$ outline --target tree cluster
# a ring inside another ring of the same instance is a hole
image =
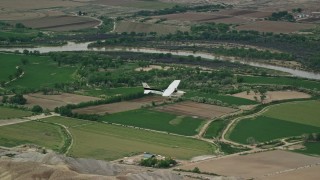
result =
[[[15,95],[10,97],[6,96],[3,96],[2,101],[2,103],[6,103],[13,104],[23,105],[26,104],[27,100],[27,99],[24,98],[22,94],[17,94]]]
[[[148,167],[161,168],[168,168],[176,165],[178,163],[175,160],[169,157],[170,158],[160,159],[160,160],[154,157],[150,157],[152,158],[145,159],[141,159],[140,163],[139,164],[139,165]]]

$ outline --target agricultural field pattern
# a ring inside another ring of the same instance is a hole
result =
[[[0,0],[0,180],[20,180],[31,179],[56,180],[65,179],[178,180],[206,180],[210,179],[229,180],[255,179],[260,180],[319,179],[320,162],[320,8],[318,0],[140,0]]]

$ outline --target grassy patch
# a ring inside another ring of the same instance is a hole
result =
[[[304,143],[305,148],[303,149],[293,150],[296,152],[297,152],[310,155],[320,155],[320,142],[306,142],[308,143]]]
[[[63,117],[55,116],[57,117],[53,117],[42,119],[42,121],[46,121],[48,122],[55,123],[63,125],[67,127],[79,126],[80,125],[91,123],[94,123],[91,121],[82,120],[78,119],[74,119]]]
[[[294,102],[282,104],[275,106],[271,107],[264,115],[265,116],[273,118],[277,118],[279,119],[297,123],[319,127],[320,127],[320,113],[319,109],[320,105],[320,101],[302,101],[300,102]]]
[[[209,98],[219,100],[225,103],[233,105],[250,105],[257,104],[257,102],[255,101],[250,100],[242,98],[235,97],[226,95],[222,95],[210,93],[205,93],[194,91],[188,91],[185,95],[185,97],[189,98],[194,97],[196,96],[201,97]]]
[[[64,140],[62,132],[60,127],[52,125],[39,122],[32,121],[30,122],[22,123],[6,126],[0,127],[0,146],[12,147],[20,145],[27,143],[31,143],[58,151],[64,144]]]
[[[179,123],[175,124],[171,122],[178,117],[172,114],[154,111],[143,109],[138,110],[129,111],[125,112],[117,113],[111,115],[107,115],[101,118],[100,120],[108,122],[121,124],[138,127],[173,133],[185,135],[189,135],[189,136],[197,134],[197,129],[201,124],[204,120],[194,118],[190,117],[183,117]]]
[[[205,134],[204,135],[205,138],[209,138],[210,139],[214,137],[218,137],[220,132],[222,131],[225,125],[225,122],[222,120],[215,120],[217,121],[213,121],[209,126]]]
[[[13,59],[19,59],[24,58],[28,59],[28,64],[21,67],[25,73],[23,77],[13,82],[8,85],[9,87],[22,88],[33,88],[48,87],[52,87],[56,83],[66,83],[72,81],[72,75],[76,69],[75,67],[65,66],[58,67],[57,63],[50,60],[49,57],[37,56],[25,56],[10,54],[5,54],[6,60],[4,63],[12,63],[8,61],[10,61]],[[3,55],[4,54],[0,54],[1,60]]]
[[[320,82],[316,81],[306,80],[294,78],[284,77],[266,77],[248,76],[240,76],[243,77],[243,83],[256,84],[266,84],[285,85],[290,85],[295,87],[299,87],[309,89],[315,89],[320,90]]]
[[[21,59],[25,56],[14,55],[8,54],[4,54],[0,53],[0,60],[1,58],[0,65],[0,81],[5,81],[5,82],[9,81],[9,77],[10,75],[14,75],[16,71],[16,67],[22,65],[21,63]]]
[[[70,155],[76,157],[85,157],[108,160],[112,160],[138,153],[149,152],[180,159],[189,159],[196,156],[207,154],[213,154],[216,147],[213,145],[206,142],[194,139],[147,131],[105,124],[95,123],[95,124],[70,128],[72,134],[74,139],[74,143],[70,152]]]
[[[320,132],[320,128],[318,127],[307,125],[303,125],[303,124],[285,121],[279,119],[262,116],[260,116],[253,119],[245,119],[240,121],[233,130],[230,135],[231,140],[245,144],[247,144],[247,139],[252,136],[256,141],[261,142],[269,141],[275,139],[292,136],[297,136],[301,135],[305,133],[311,133]]]
[[[32,114],[32,112],[22,110],[12,109],[4,107],[0,107],[0,120],[3,119],[15,118],[19,118],[29,116],[33,115]]]
[[[233,146],[232,145],[220,142],[219,144],[220,148],[220,150],[226,154],[232,154],[244,151],[249,150],[248,148],[241,148]]]

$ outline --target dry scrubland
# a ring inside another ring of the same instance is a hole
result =
[[[292,176],[292,173],[296,173],[296,168],[303,167],[310,165],[315,165],[316,163],[320,163],[320,158],[316,157],[312,157],[296,153],[289,152],[277,150],[275,151],[271,151],[239,156],[235,156],[223,158],[208,160],[198,163],[194,163],[190,165],[182,166],[181,169],[186,169],[191,170],[195,167],[199,167],[200,171],[207,172],[216,173],[220,175],[229,176],[234,176],[243,178],[247,179],[254,178],[260,179],[264,178],[269,179],[273,179],[273,174],[279,172],[283,172],[283,174],[277,175],[275,177],[287,179]],[[316,177],[320,166],[312,168],[308,167],[304,169],[299,169],[299,177]],[[284,171],[295,170],[292,172],[284,172]]]
[[[0,160],[0,180],[13,180],[48,179],[52,180],[59,179],[67,180],[65,179],[90,180],[121,180],[160,179],[181,180],[182,177],[175,173],[168,170],[160,170],[155,169],[151,170],[143,167],[131,166],[98,160],[90,159],[66,157],[67,156],[59,155],[52,153],[42,154],[41,152],[37,152],[36,148],[24,147],[26,148],[15,148],[10,151],[0,149],[0,153],[6,154],[10,153],[14,153],[15,157],[8,157]]]
[[[170,105],[162,106],[155,108],[158,111],[166,112],[175,114],[180,115],[194,116],[206,119],[209,119],[221,116],[227,114],[237,111],[238,110],[226,107],[219,106],[206,104],[193,102],[189,101],[185,101],[187,102],[178,103]]]
[[[100,98],[93,97],[80,95],[66,93],[62,93],[57,95],[44,95],[41,93],[36,93],[32,94],[28,94],[23,96],[27,99],[27,103],[26,106],[28,107],[32,107],[35,105],[39,105],[43,108],[47,109],[52,110],[56,107],[64,106],[68,104],[77,104],[82,102],[86,102],[90,101],[99,100]]]
[[[265,97],[264,103],[268,103],[268,102],[284,100],[293,99],[304,99],[309,98],[312,96],[310,95],[302,92],[292,91],[268,91],[266,94],[266,99]],[[243,92],[235,94],[232,95],[235,97],[243,98],[251,100],[255,100],[254,96],[255,97],[257,97],[257,100],[260,101],[260,94],[258,93],[256,94],[252,91],[251,90],[249,94],[246,93],[248,92]]]
[[[81,108],[73,110],[73,112],[81,114],[98,114],[102,115],[107,114],[111,114],[121,112],[138,109],[146,105],[151,105],[152,102],[159,103],[161,103],[165,101],[166,99],[162,97],[158,96],[149,96],[151,97],[146,97],[129,101],[120,102],[108,104],[106,104]]]

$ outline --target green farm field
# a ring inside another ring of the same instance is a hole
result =
[[[101,118],[102,121],[114,123],[126,125],[161,131],[178,134],[191,136],[196,134],[198,129],[202,124],[205,120],[189,117],[185,117],[167,113],[143,109],[138,109],[140,110],[135,110],[107,115]]]
[[[0,81],[5,81],[5,82],[9,81],[9,77],[10,75],[14,75],[16,71],[16,67],[22,65],[21,60],[24,56],[20,55],[16,55],[6,54],[1,53],[0,56],[1,61],[0,62]]]
[[[234,97],[235,96],[222,95],[210,93],[205,93],[193,91],[188,91],[185,96],[188,98],[197,96],[200,97],[210,98],[212,99],[219,100],[225,103],[232,105],[250,105],[257,104],[257,102],[255,101],[250,100],[242,98]]]
[[[288,137],[293,136],[299,136],[306,133],[315,133],[320,132],[320,111],[319,113],[320,102],[315,100],[313,101],[303,101],[284,103],[272,106],[266,112],[259,116],[254,118],[246,119],[240,121],[235,127],[232,131],[229,137],[232,140],[243,143],[246,143],[247,138],[254,137],[257,141],[262,142],[280,138]]]
[[[21,66],[21,67],[25,73],[23,77],[13,82],[8,85],[9,87],[22,88],[38,88],[43,87],[52,86],[56,83],[64,83],[72,81],[72,75],[76,69],[75,67],[65,66],[58,67],[57,63],[50,60],[49,57],[39,56],[26,56],[11,54],[0,54],[1,59],[6,58],[0,63],[4,64],[8,63],[10,64],[5,66],[14,66],[10,68],[15,69],[14,63],[13,65],[11,61],[17,62],[22,60],[20,59],[23,58],[28,59],[28,64]],[[7,74],[12,72],[6,72]]]
[[[254,84],[266,84],[285,85],[290,85],[296,87],[300,87],[308,89],[315,89],[320,90],[320,82],[318,81],[305,80],[301,79],[285,77],[266,77],[248,76],[240,76],[243,77],[243,83]]]
[[[32,114],[32,112],[21,110],[13,109],[4,107],[0,107],[0,120],[12,118],[19,118],[29,116],[33,115]]]
[[[281,138],[293,136],[299,136],[306,133],[313,133],[320,132],[320,127],[311,126],[282,120],[263,116],[261,116],[251,119],[245,119],[240,121],[232,131],[229,137],[231,140],[245,144],[247,144],[247,138],[252,137],[259,142],[263,142]]]
[[[270,108],[264,115],[265,116],[273,118],[277,118],[282,120],[309,125],[319,127],[320,127],[320,110],[319,112],[320,105],[320,101],[302,101],[298,102],[293,102],[277,105]]]
[[[29,122],[21,123],[12,125],[4,126],[0,127],[0,146],[12,147],[24,144],[30,144],[28,143],[34,144],[48,148],[58,151],[62,147],[64,143],[64,139],[63,134],[60,127],[53,125],[40,122],[31,121]]]
[[[209,126],[204,135],[205,138],[209,138],[210,139],[214,137],[218,137],[219,134],[223,129],[226,123],[222,120],[215,120],[217,121],[213,121]]]
[[[123,127],[99,123],[91,125],[75,127],[70,129],[74,139],[74,143],[70,152],[70,155],[77,157],[87,157],[108,160],[112,160],[138,153],[149,152],[169,156],[180,159],[189,159],[195,156],[206,154],[213,154],[216,147],[208,143],[199,140],[171,135]]]
[[[310,155],[315,155],[320,156],[320,142],[306,142],[308,143],[304,143],[305,148],[303,149],[293,150],[296,152],[297,152]]]

